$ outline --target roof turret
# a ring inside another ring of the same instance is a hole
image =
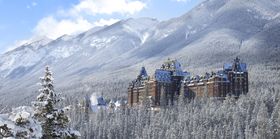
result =
[[[145,67],[142,67],[138,76],[138,78],[144,79],[148,78],[148,75],[146,70]]]

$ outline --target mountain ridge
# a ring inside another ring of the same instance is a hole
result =
[[[33,50],[31,45],[23,47],[17,51],[13,51],[0,55],[0,83],[3,85],[0,88],[0,93],[12,90],[16,90],[22,88],[29,90],[33,90],[38,78],[43,71],[45,65],[49,65],[52,67],[58,82],[63,82],[61,86],[89,81],[94,79],[95,81],[107,79],[111,77],[122,79],[131,79],[140,67],[144,65],[153,69],[160,65],[160,63],[169,57],[178,59],[189,69],[214,66],[230,60],[235,57],[239,56],[250,64],[279,63],[280,45],[279,37],[280,35],[280,9],[276,6],[280,6],[280,2],[272,0],[267,1],[263,0],[252,1],[232,0],[206,0],[184,15],[164,21],[160,22],[152,18],[124,19],[110,26],[98,27],[74,36],[63,36],[44,45]]]

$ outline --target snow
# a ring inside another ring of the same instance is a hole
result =
[[[92,38],[92,40],[90,44],[90,46],[94,47],[99,50],[100,49],[108,47],[110,43],[111,43],[117,40],[117,37],[115,36],[110,36],[112,37],[107,38],[109,37],[99,38],[95,37],[97,38]]]
[[[91,105],[98,105],[98,101],[96,95],[96,93],[93,93],[90,98]]]
[[[17,113],[13,120],[11,120],[15,122],[17,118],[18,120],[20,118],[27,119],[30,115],[30,114],[24,111],[22,112]]]
[[[119,100],[115,102],[116,109],[117,108],[121,106],[121,105],[120,101]]]
[[[80,132],[79,132],[75,130],[71,130],[70,133],[71,134],[76,136],[81,137],[81,136]]]
[[[65,111],[70,111],[72,109],[72,105],[70,105],[65,107],[62,109]]]
[[[96,95],[100,93],[93,93],[92,94],[90,97],[90,107],[93,112],[95,112],[99,110],[100,109],[106,109],[107,107],[106,103],[103,97],[96,97],[98,96]]]
[[[91,112],[97,112],[102,109],[102,110],[106,110],[109,109],[118,110],[121,106],[125,105],[126,102],[122,100],[115,100],[111,99],[109,103],[106,102],[104,98],[100,96],[101,97],[97,97],[97,95],[100,93],[92,93],[92,94],[89,99],[90,103],[90,106]]]
[[[141,44],[144,44],[150,35],[148,32],[145,32],[141,40]]]
[[[0,126],[3,126],[5,123],[6,119],[8,119],[8,115],[6,114],[0,114]]]
[[[261,34],[264,29],[263,26],[270,26],[271,19],[279,18],[279,2],[273,1],[266,2],[263,0],[258,1],[226,0],[221,1],[215,0],[203,2],[204,6],[195,8],[186,14],[176,18],[160,22],[155,21],[151,19],[134,19],[124,20],[111,26],[105,27],[101,29],[85,32],[70,39],[66,37],[51,42],[36,49],[32,46],[26,46],[16,50],[11,51],[0,56],[0,74],[3,88],[5,91],[11,88],[15,80],[19,85],[15,88],[24,87],[31,88],[32,78],[39,74],[39,70],[47,63],[51,63],[55,68],[60,80],[64,80],[63,86],[68,86],[70,82],[77,81],[86,81],[93,77],[92,75],[98,72],[98,77],[94,76],[95,80],[100,80],[100,77],[111,76],[124,77],[132,78],[132,73],[136,64],[153,66],[164,58],[169,57],[178,58],[190,61],[189,65],[202,65],[206,63],[226,59],[228,55],[250,55],[249,58],[267,56],[272,55],[269,53],[262,53],[258,56],[258,50],[267,47],[261,47],[263,43],[277,42],[278,39],[272,39],[275,33],[277,33],[276,29],[272,30],[267,30],[265,34]],[[263,17],[259,19],[254,19],[253,16]],[[14,79],[8,78],[13,75],[17,75]],[[262,39],[266,36],[273,36],[266,39]],[[206,59],[205,55],[212,56]],[[18,77],[19,72],[23,75]],[[238,21],[239,17],[243,20]],[[244,40],[241,46],[241,40]],[[129,71],[128,73],[121,71]],[[114,37],[118,38],[115,41]],[[272,25],[278,25],[278,23]]]
[[[18,134],[22,134],[26,137],[31,138],[39,138],[42,136],[41,131],[41,126],[37,121],[33,119],[34,111],[32,107],[25,106],[21,106],[17,108],[13,108],[11,113],[5,114],[1,114],[0,117],[0,126],[6,125],[10,130],[13,136],[18,136]],[[32,129],[32,133],[31,131],[30,129]],[[12,138],[14,137],[10,137],[8,138]],[[27,134],[24,133],[26,132]],[[20,120],[20,124],[19,122]]]
[[[190,32],[186,32],[185,35],[185,39],[187,40],[189,38]]]
[[[21,106],[23,107],[14,108],[12,111],[12,115],[9,116],[9,120],[10,118],[13,122],[17,122],[15,121],[20,118],[27,119],[33,116],[34,110],[33,112],[33,108],[25,106]]]
[[[78,47],[72,46],[74,47],[60,46],[62,47],[55,48],[50,54],[51,57],[55,57],[55,59],[66,58],[70,56],[79,50]]]
[[[49,119],[53,119],[55,117],[51,114],[48,114],[46,117]]]
[[[73,38],[75,36],[68,35],[64,35],[58,38],[60,40],[67,41]]]

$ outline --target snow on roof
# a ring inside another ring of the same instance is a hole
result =
[[[102,96],[98,97],[97,98],[96,93],[93,93],[90,98],[90,107],[93,112],[95,112],[99,110],[100,109],[105,109],[106,107],[106,102],[104,98]]]
[[[179,71],[177,71],[173,72],[173,76],[186,76],[186,73],[181,70]]]
[[[121,105],[121,103],[118,99],[115,103],[116,108],[117,107],[120,107]]]
[[[191,77],[189,76],[183,80],[186,82],[191,83],[198,82],[202,82],[206,80],[208,80],[212,78],[216,78],[216,77],[224,79],[222,80],[224,81],[228,81],[228,79],[227,75],[223,70],[219,70],[217,73],[213,72],[211,74],[209,73],[204,73],[206,74],[202,76],[200,75],[193,76]]]
[[[172,76],[184,76],[187,74],[182,70],[181,65],[176,59],[174,60],[172,60],[168,59],[161,67],[162,70],[172,71]]]
[[[90,104],[93,105],[98,105],[97,97],[95,93],[93,93],[90,97]]]
[[[106,102],[104,98],[102,96],[98,97],[97,97],[95,93],[93,93],[90,98],[90,100],[91,104],[90,102],[91,105],[96,105],[101,106],[102,105],[106,106]]]
[[[181,65],[177,60],[171,60],[169,59],[165,62],[164,63],[161,68],[162,69],[175,71],[173,70],[181,70],[182,72]]]

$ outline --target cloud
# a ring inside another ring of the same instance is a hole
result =
[[[37,3],[36,2],[32,2],[31,5],[33,6],[37,6]]]
[[[73,7],[70,11],[70,13],[75,15],[83,13],[85,13],[89,15],[104,14],[111,14],[115,13],[128,14],[133,14],[140,11],[145,7],[146,7],[146,4],[140,1],[134,0],[81,0],[81,2]]]
[[[191,0],[175,0],[178,2],[189,2]]]
[[[33,31],[36,36],[45,36],[52,39],[55,39],[65,34],[70,35],[82,32],[88,30],[93,27],[93,24],[92,24],[85,19],[81,17],[80,17],[76,19],[66,19],[58,20],[53,17],[54,16],[49,16],[40,20],[36,27],[35,27]]]
[[[38,5],[36,2],[32,2],[32,3],[26,6],[26,8],[28,8],[29,9]]]
[[[76,19],[68,19],[58,20],[53,17],[53,16],[49,16],[40,20],[36,27],[33,30],[34,36],[40,37],[45,36],[51,39],[55,39],[61,36],[66,34],[69,35],[77,34],[88,30],[93,27],[98,26],[110,25],[115,23],[119,21],[119,19],[114,19],[112,18],[107,20],[105,19],[101,19],[95,22],[91,23],[87,20],[82,17],[80,17]]]
[[[110,25],[119,21],[119,19],[114,18],[112,14],[119,14],[119,17],[123,17],[126,15],[131,15],[136,13],[142,10],[146,5],[145,3],[138,0],[80,0],[78,4],[74,5],[69,9],[59,10],[53,15],[50,15],[41,19],[37,24],[33,30],[33,36],[30,38],[36,38],[44,36],[51,39],[55,39],[61,36],[66,34],[71,35],[83,32],[88,30],[93,27],[98,26]],[[34,2],[29,5],[31,6],[35,6],[38,4]],[[97,17],[105,17],[109,19],[99,18]],[[99,14],[99,16],[95,15]]]
[[[94,25],[94,26],[98,26],[111,25],[121,20],[117,19],[110,18],[112,19],[104,20],[106,19],[101,19],[95,22]]]

